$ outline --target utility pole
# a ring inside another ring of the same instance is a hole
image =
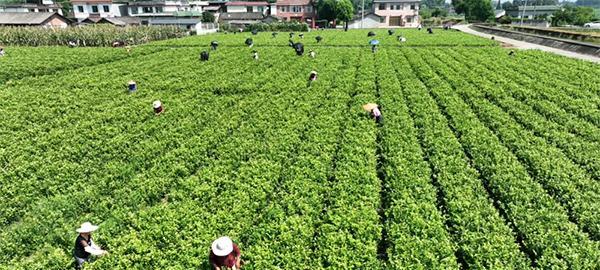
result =
[[[524,4],[522,15],[521,14],[520,26],[522,26],[524,18],[524,15],[526,10],[527,4],[527,0],[525,0],[525,6]]]
[[[362,0],[362,8],[361,23],[361,29],[365,28],[363,27],[364,15],[364,6],[365,0]]]

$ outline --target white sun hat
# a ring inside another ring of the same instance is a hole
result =
[[[81,227],[76,230],[79,233],[87,233],[92,232],[98,229],[98,226],[94,225],[93,225],[89,222],[83,222],[85,223],[81,224]]]
[[[161,107],[162,103],[158,100],[157,100],[153,102],[153,108],[157,109],[157,108]]]
[[[232,240],[228,237],[224,236],[217,239],[212,243],[212,247],[211,248],[213,253],[217,256],[225,256],[229,254],[233,251],[233,244]]]

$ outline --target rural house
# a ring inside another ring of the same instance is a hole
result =
[[[42,12],[55,12],[60,15],[64,15],[60,5],[57,4],[50,0],[44,0],[38,3],[12,3],[0,4],[0,12],[29,12],[33,13]]]
[[[247,2],[239,1],[231,1],[233,2],[228,2],[226,3],[224,8],[224,12],[231,13],[256,13],[265,14],[265,13],[268,8],[268,3],[266,2],[251,2],[245,1]]]
[[[535,5],[531,6],[518,6],[518,9],[512,10],[507,11],[508,15],[514,18],[519,18],[523,17],[525,19],[534,19],[541,16],[543,17],[550,16],[556,11],[561,10],[562,7],[557,5],[550,5],[538,6]]]
[[[71,23],[68,19],[57,13],[53,12],[0,12],[0,26],[29,26],[52,27],[65,28]]]
[[[126,10],[125,4],[120,3],[116,3],[111,0],[70,0],[73,8],[74,17],[81,21],[87,18],[97,18],[118,17],[127,15]]]
[[[373,7],[375,15],[382,17],[380,26],[381,28],[396,27],[416,27],[420,24],[419,9],[420,0],[373,0]]]
[[[273,13],[287,21],[295,21],[304,22],[310,24],[314,29],[316,18],[316,8],[312,0],[276,0],[276,9],[275,13]]]
[[[352,20],[348,22],[348,28],[350,29],[373,28],[379,28],[382,23],[385,22],[385,17],[380,16],[375,14],[371,12],[365,12],[364,16],[364,20],[362,14],[356,14]]]

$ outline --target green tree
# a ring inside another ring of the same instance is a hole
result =
[[[586,23],[591,21],[594,17],[594,10],[589,7],[577,7],[570,5],[564,6],[564,8],[553,13],[552,22],[552,26],[570,25],[572,24],[582,26]]]
[[[353,19],[354,13],[354,8],[350,0],[338,0],[336,4],[335,12],[336,14],[336,19],[346,22],[344,27],[346,32],[348,29],[348,22]]]
[[[202,18],[201,21],[205,23],[214,23],[215,21],[215,17],[213,13],[206,11],[205,10],[202,14]]]
[[[431,13],[432,17],[446,17],[448,14],[448,10],[444,8],[441,8],[437,7],[433,9]]]
[[[477,21],[481,22],[489,20],[493,18],[494,12],[490,1],[486,0],[452,0],[452,4],[458,14],[465,14],[465,19],[469,21]]]
[[[334,21],[334,25],[335,24],[336,14],[336,1],[334,0],[319,0],[317,4],[317,11],[319,19],[323,19],[328,21]]]

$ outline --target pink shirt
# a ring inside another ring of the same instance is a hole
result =
[[[381,116],[381,113],[379,109],[378,108],[374,108],[372,111],[374,117],[378,117]]]

